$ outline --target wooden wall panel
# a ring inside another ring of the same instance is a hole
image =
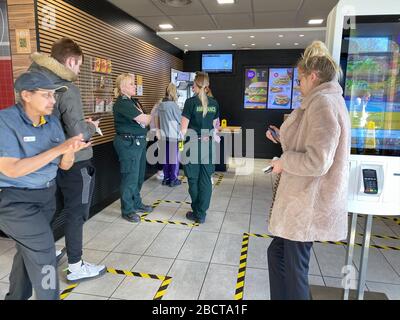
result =
[[[60,0],[37,0],[37,8],[40,51],[49,54],[53,42],[63,36],[72,38],[82,47],[85,56],[83,69],[87,71],[82,72],[77,83],[81,89],[83,98],[85,115],[90,116],[94,110],[94,99],[90,77],[87,70],[92,66],[88,65],[95,58],[111,59],[112,63],[112,72],[110,76],[114,87],[116,77],[123,72],[132,73],[143,76],[143,95],[139,98],[148,114],[156,102],[163,97],[165,89],[170,81],[170,68],[182,70],[183,66],[182,60],[120,30]],[[97,135],[92,139],[94,145],[111,141],[115,135],[112,113],[105,113],[102,118],[100,127],[104,134],[103,138]]]
[[[9,24],[10,38],[14,81],[18,75],[27,70],[31,62],[29,58],[30,53],[18,54],[16,47],[16,38],[15,29],[29,29],[30,31],[31,52],[35,52],[37,50],[36,43],[36,36],[35,13],[34,0],[7,0]]]

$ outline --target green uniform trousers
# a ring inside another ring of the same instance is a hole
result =
[[[146,145],[147,143],[145,138],[134,138],[134,137],[127,139],[116,134],[114,141],[114,146],[119,158],[120,163],[121,181],[120,189],[121,199],[121,207],[122,215],[126,215],[135,211],[143,205],[140,193],[145,178],[146,160]]]
[[[194,215],[200,219],[206,218],[206,213],[209,207],[212,193],[212,188],[211,177],[215,170],[215,166],[212,161],[213,157],[213,151],[214,147],[213,142],[204,142],[209,144],[209,153],[204,155],[201,154],[201,143],[198,143],[198,163],[188,163],[183,166],[184,172],[188,180],[189,192],[191,199],[191,207]],[[192,144],[192,148],[197,146]]]

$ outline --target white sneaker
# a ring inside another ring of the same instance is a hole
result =
[[[158,180],[163,180],[164,179],[164,175],[163,171],[159,170],[161,171],[158,171],[156,176]]]
[[[67,274],[67,280],[70,282],[77,282],[86,280],[90,280],[101,276],[105,274],[107,270],[105,266],[103,265],[96,265],[88,263],[89,262],[82,261],[82,263],[79,269],[72,272],[71,272],[68,267]]]
[[[57,265],[60,261],[64,256],[66,252],[66,248],[65,247],[61,250],[56,250],[56,259]]]

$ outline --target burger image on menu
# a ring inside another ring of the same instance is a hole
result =
[[[289,103],[289,97],[286,95],[276,95],[274,99],[274,103],[277,105],[285,105]]]
[[[274,80],[274,85],[288,85],[290,81],[290,77],[288,76],[284,76],[280,77]]]
[[[278,93],[283,91],[284,90],[280,87],[271,87],[270,91],[273,93]]]
[[[254,82],[249,85],[247,89],[246,87],[245,93],[247,96],[247,100],[250,102],[256,102],[265,103],[267,98],[267,92],[266,87],[267,89],[268,83],[266,82]]]

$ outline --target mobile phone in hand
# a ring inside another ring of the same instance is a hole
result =
[[[279,140],[279,134],[273,129],[269,127],[268,130],[271,134],[275,140]]]
[[[268,166],[262,169],[262,171],[266,174],[271,173],[273,169],[273,166],[271,165],[269,166]]]

